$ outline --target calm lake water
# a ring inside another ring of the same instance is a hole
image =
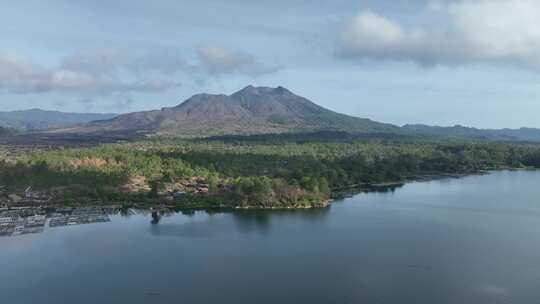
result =
[[[391,192],[362,194],[335,202],[329,209],[282,212],[195,213],[187,216],[179,213],[164,216],[156,225],[149,214],[112,215],[111,222],[52,228],[47,227],[42,233],[0,238],[0,302],[12,304],[25,303],[288,303],[475,303],[540,303],[540,171],[520,171],[408,184]]]

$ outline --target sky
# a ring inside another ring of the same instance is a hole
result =
[[[534,0],[282,0],[263,1],[243,0],[114,0],[49,0],[0,0],[0,111],[35,108],[76,112],[108,112],[121,113],[175,106],[196,93],[232,93],[248,85],[277,87],[282,86],[327,108],[342,113],[400,125],[411,123],[438,125],[463,125],[484,128],[540,127],[540,33],[540,1]]]

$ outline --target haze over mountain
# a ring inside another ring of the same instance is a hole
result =
[[[97,120],[101,120],[110,119],[118,115],[116,114],[82,113],[71,113],[55,111],[47,111],[39,109],[32,109],[28,110],[5,112],[0,112],[0,127],[9,128],[25,131],[35,131],[71,127]]]
[[[214,94],[197,94],[175,107],[152,111],[129,113],[104,121],[94,122],[68,130],[72,132],[134,131],[157,134],[184,136],[202,136],[238,134],[254,134],[321,131],[345,131],[355,133],[388,133],[399,132],[400,128],[394,125],[376,122],[368,119],[354,117],[334,112],[317,105],[309,100],[297,95],[282,87],[273,88],[248,86],[232,95]]]

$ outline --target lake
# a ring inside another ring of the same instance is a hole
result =
[[[250,211],[215,213],[198,212],[165,214],[157,221],[147,212],[130,212],[110,215],[110,222],[45,228],[42,232],[0,238],[0,295],[2,303],[93,303],[420,303],[540,303],[540,171],[504,171],[481,176],[410,183],[393,191],[360,194],[336,201],[327,209],[289,211]]]

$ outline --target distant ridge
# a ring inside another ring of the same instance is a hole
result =
[[[410,124],[402,127],[403,130],[411,134],[435,137],[439,137],[467,139],[472,139],[496,141],[540,141],[540,129],[533,128],[505,129],[480,129],[458,125],[447,127],[431,126],[420,124]]]
[[[241,90],[230,95],[218,94],[196,94],[175,107],[152,111],[129,113],[108,120],[89,123],[66,131],[75,132],[91,132],[134,131],[152,134],[180,136],[252,135],[257,134],[298,132],[331,131],[343,131],[357,133],[390,133],[399,132],[400,128],[394,125],[376,122],[368,119],[354,117],[334,112],[317,105],[306,98],[297,95],[282,86],[276,88],[247,86]]]
[[[110,119],[118,115],[116,114],[79,113],[71,113],[55,111],[49,111],[38,109],[6,112],[0,112],[0,127],[9,128],[25,131],[38,131],[61,128],[66,128],[90,122],[96,120],[103,120]]]

